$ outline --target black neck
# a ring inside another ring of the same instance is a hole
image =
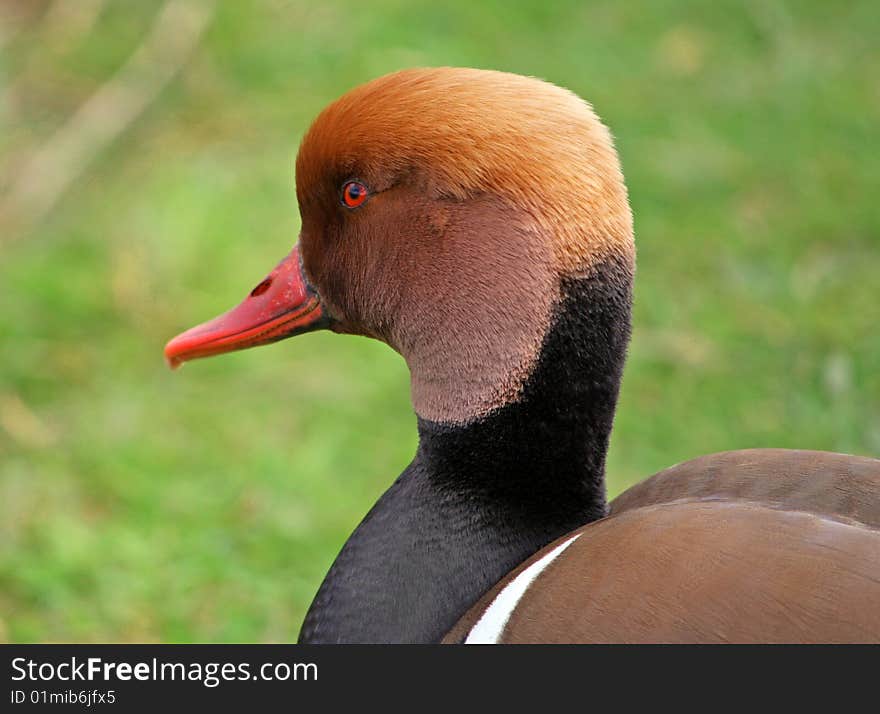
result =
[[[420,443],[415,459],[374,506],[344,546],[325,579],[304,621],[299,642],[437,642],[482,594],[527,557],[560,536],[605,514],[604,464],[630,329],[631,270],[628,264],[606,262],[587,277],[567,280],[563,286],[563,299],[545,339],[539,359],[519,399],[468,425],[448,425],[419,420]]]

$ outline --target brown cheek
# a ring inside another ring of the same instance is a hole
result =
[[[551,252],[552,241],[537,229],[528,215],[513,211],[496,200],[485,198],[464,203],[439,201],[408,223],[407,256],[399,265],[400,307],[393,337],[409,364],[413,379],[413,403],[421,417],[439,421],[466,422],[514,399],[534,365],[558,295],[558,281]]]
[[[322,302],[335,321],[341,322],[346,318],[347,312],[344,304],[346,276],[346,254],[340,247],[344,239],[340,225],[331,217],[326,217],[321,221],[304,221],[300,241],[303,264],[306,275],[321,297]]]
[[[304,224],[302,238],[304,267],[309,278],[318,291],[333,320],[331,329],[340,333],[365,335],[388,342],[389,320],[396,302],[394,295],[399,292],[395,267],[396,240],[403,240],[396,226],[399,215],[399,201],[387,200],[385,196],[377,196],[357,214],[324,216],[323,223]]]
[[[534,364],[557,297],[558,283],[551,255],[551,241],[536,228],[530,218],[488,198],[462,202],[426,197],[418,193],[401,190],[381,194],[365,206],[365,214],[345,223],[341,229],[325,225],[319,241],[308,241],[304,256],[305,266],[336,322],[332,327],[336,332],[359,334],[382,340],[404,355],[412,372],[413,403],[421,416],[440,421],[465,421],[513,400]]]

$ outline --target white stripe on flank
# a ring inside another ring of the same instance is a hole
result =
[[[578,533],[559,545],[521,572],[499,593],[467,636],[464,644],[497,644],[513,612],[530,586],[545,569],[582,534]]]

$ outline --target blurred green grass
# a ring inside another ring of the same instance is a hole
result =
[[[608,464],[612,495],[662,467],[703,453],[743,447],[784,446],[880,455],[880,171],[877,128],[880,117],[880,6],[875,2],[479,2],[418,3],[390,0],[366,4],[218,1],[201,42],[182,72],[121,138],[96,157],[47,218],[28,231],[0,236],[0,641],[287,641],[294,638],[307,605],[344,538],[415,452],[415,431],[405,365],[388,348],[362,339],[321,333],[168,372],[160,351],[169,336],[234,304],[291,248],[298,230],[292,164],[300,136],[321,106],[357,83],[405,66],[450,64],[488,67],[535,75],[568,87],[593,102],[616,136],[631,193],[639,250],[634,337]],[[100,11],[89,31],[59,39],[47,30],[51,6],[19,0],[0,14],[0,174],[8,187],[21,161],[122,65],[147,31],[161,3],[88,2]]]

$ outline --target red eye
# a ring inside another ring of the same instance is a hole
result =
[[[342,201],[345,206],[349,208],[356,208],[364,203],[368,195],[368,188],[363,184],[356,181],[350,181],[344,185],[342,193]]]

